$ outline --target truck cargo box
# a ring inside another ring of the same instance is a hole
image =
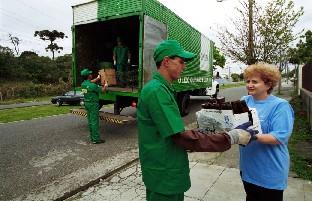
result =
[[[179,41],[185,50],[196,53],[197,57],[186,64],[186,68],[181,76],[181,78],[174,82],[174,87],[177,92],[177,100],[182,116],[188,113],[187,109],[190,99],[190,95],[205,95],[207,88],[211,87],[212,80],[213,42],[195,29],[162,4],[155,0],[101,0],[73,6],[73,25],[72,29],[73,37],[73,73],[74,77],[73,82],[74,87],[78,88],[83,81],[80,75],[81,68],[89,68],[96,73],[101,69],[105,69],[107,65],[113,63],[113,50],[116,45],[117,38],[121,38],[131,53],[131,63],[127,66],[127,70],[122,75],[127,80],[127,84],[120,84],[117,78],[116,84],[111,84],[106,93],[101,94],[100,99],[102,104],[115,103],[114,113],[118,115],[123,108],[136,104],[141,90],[145,83],[151,79],[152,73],[156,71],[156,65],[153,59],[153,50],[160,41],[167,39],[174,39]],[[116,68],[116,76],[121,76]]]

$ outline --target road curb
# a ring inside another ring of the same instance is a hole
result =
[[[99,183],[103,180],[108,178],[109,177],[122,170],[125,169],[135,163],[139,161],[138,157],[117,168],[96,179],[93,180],[75,189],[68,192],[64,193],[64,195],[54,200],[55,201],[62,201],[71,197],[82,191],[84,191],[93,186]]]
[[[54,180],[52,182],[45,185],[39,188],[34,189],[26,194],[13,198],[12,201],[33,200],[63,200],[69,198],[82,191],[87,189],[93,185],[97,184],[102,180],[125,168],[138,161],[138,149],[136,148],[127,151],[123,153],[113,156],[104,160],[93,163],[89,166],[78,170],[69,174]]]

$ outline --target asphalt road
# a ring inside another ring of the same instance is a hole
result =
[[[26,194],[40,192],[45,187],[54,183],[62,182],[67,175],[74,174],[82,170],[88,170],[88,174],[81,174],[81,176],[77,173],[78,177],[88,177],[89,174],[94,175],[90,169],[96,163],[100,160],[104,162],[121,154],[126,154],[137,148],[137,134],[136,123],[125,125],[107,124],[101,121],[100,131],[103,139],[107,140],[105,144],[94,145],[89,143],[88,134],[87,122],[85,118],[76,116],[69,114],[4,124],[0,124],[0,179],[2,184],[0,188],[0,200],[10,200],[18,197],[18,200],[24,200]],[[195,112],[199,110],[201,104],[205,102],[206,97],[193,97],[192,99],[190,114],[183,119],[186,125],[195,121]],[[220,96],[225,96],[227,101],[236,100],[246,93],[243,87],[228,89],[220,91]],[[134,110],[125,111],[134,114]],[[76,180],[72,179],[73,185]],[[67,190],[65,188],[57,190]],[[69,178],[67,183],[71,182]],[[83,179],[88,180],[88,178]]]
[[[62,115],[21,122],[4,124],[0,125],[0,178],[2,185],[0,192],[0,200],[8,200],[19,196],[48,184],[54,180],[76,171],[82,168],[87,168],[92,163],[118,154],[136,148],[137,144],[136,129],[136,125],[134,124],[124,126],[109,124],[101,124],[100,129],[103,137],[107,142],[104,144],[94,145],[89,143],[87,123],[85,118],[69,114],[67,115]]]

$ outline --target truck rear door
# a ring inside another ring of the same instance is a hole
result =
[[[152,77],[152,73],[157,70],[156,69],[156,65],[153,58],[153,51],[156,45],[161,41],[167,39],[167,26],[163,23],[158,21],[153,18],[146,15],[144,17],[144,35],[143,48],[144,46],[143,53],[143,80],[142,84],[148,82]]]

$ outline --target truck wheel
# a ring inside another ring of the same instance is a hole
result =
[[[182,117],[187,115],[189,112],[190,96],[188,93],[181,93],[183,94],[178,94],[177,98],[178,100],[178,104],[180,111],[180,113]]]
[[[57,100],[56,103],[57,106],[61,106],[62,105],[62,101],[61,100]]]

